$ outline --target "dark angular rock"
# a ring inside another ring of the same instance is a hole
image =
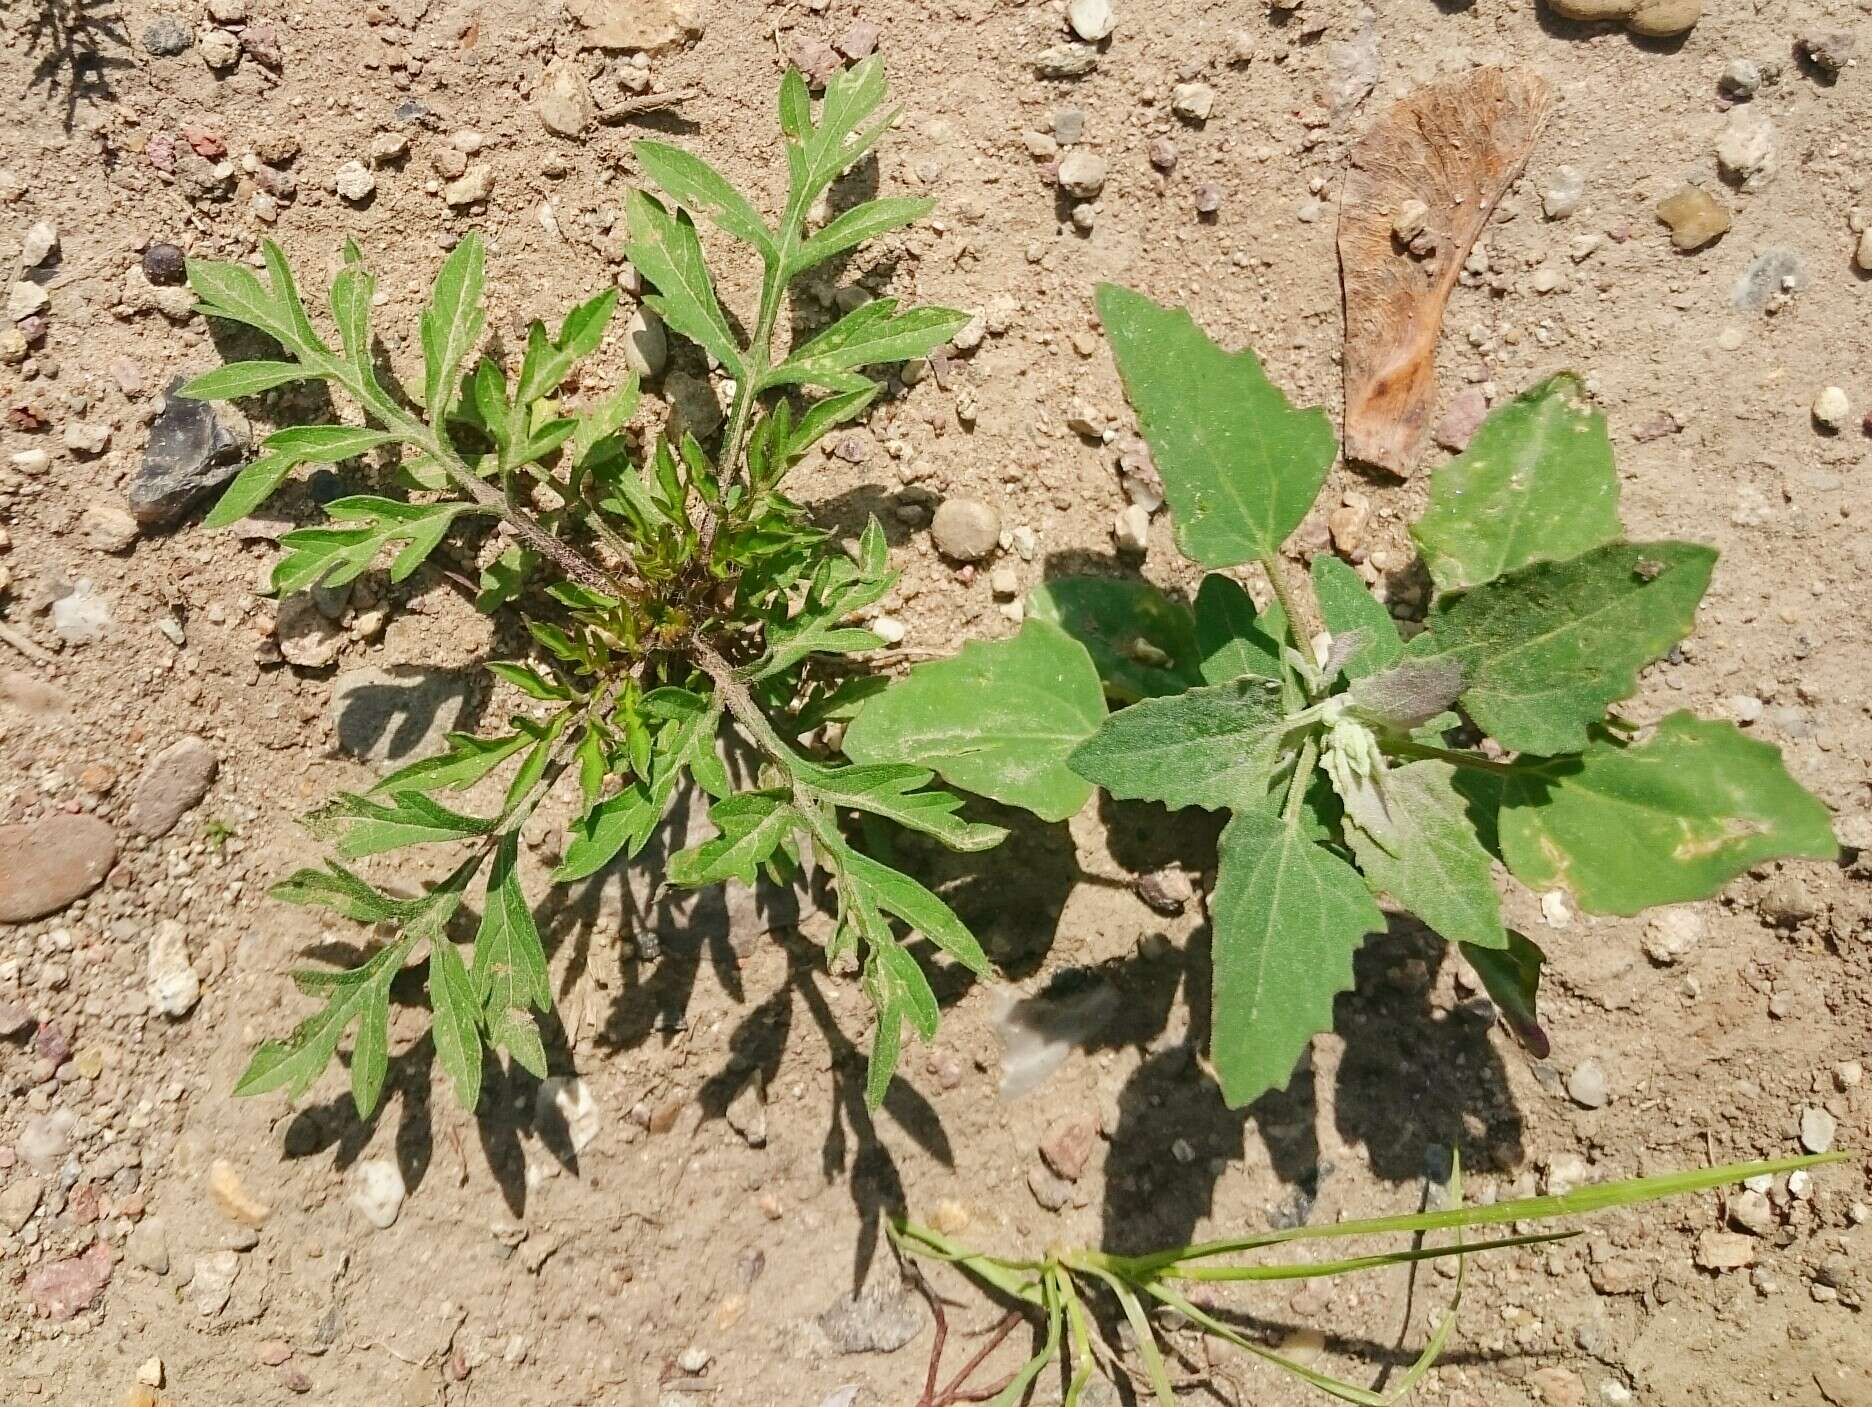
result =
[[[128,492],[129,505],[140,527],[147,530],[171,527],[208,491],[220,485],[236,474],[244,444],[220,422],[211,403],[186,399],[176,394],[184,379],[178,377],[166,388],[164,408],[152,424],[144,461]]]
[[[142,40],[146,52],[159,57],[173,57],[188,51],[193,41],[191,32],[187,24],[174,16],[160,16],[144,29]]]

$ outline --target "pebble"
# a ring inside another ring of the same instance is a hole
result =
[[[1703,936],[1705,925],[1702,915],[1693,908],[1679,906],[1665,908],[1654,913],[1648,921],[1643,946],[1648,959],[1661,966],[1669,966],[1684,957],[1697,946]]]
[[[1836,1133],[1836,1120],[1826,1109],[1816,1106],[1806,1106],[1801,1112],[1799,1124],[1799,1136],[1802,1147],[1810,1154],[1824,1154],[1832,1149]]]
[[[958,497],[947,499],[936,509],[930,534],[936,547],[945,557],[965,563],[981,561],[991,555],[998,547],[1001,528],[1000,514],[991,506],[973,498]]]
[[[1770,924],[1792,930],[1819,913],[1819,905],[1805,883],[1795,874],[1783,872],[1764,889],[1758,901],[1758,911]]]
[[[1545,1407],[1586,1407],[1586,1392],[1584,1382],[1576,1373],[1558,1366],[1549,1366],[1530,1373],[1527,1380]]]
[[[158,242],[150,245],[144,252],[141,263],[145,278],[152,284],[163,286],[173,286],[182,284],[186,277],[186,258],[182,249],[173,244]]]
[[[1763,311],[1806,285],[1805,259],[1799,250],[1784,245],[1763,250],[1737,278],[1731,292],[1731,305],[1746,311]]]
[[[707,377],[694,375],[683,370],[668,373],[665,382],[665,398],[673,410],[671,435],[686,430],[705,440],[719,428],[723,419],[722,407],[714,385]]]
[[[137,1382],[142,1385],[154,1388],[163,1387],[165,1379],[165,1365],[159,1356],[151,1356],[140,1365],[137,1374]]]
[[[1750,1237],[1740,1234],[1707,1229],[1698,1236],[1694,1256],[1696,1265],[1704,1270],[1725,1271],[1745,1268],[1753,1262],[1754,1246]]]
[[[41,312],[49,305],[49,296],[44,289],[37,284],[25,279],[12,283],[7,300],[7,316],[10,321],[18,323]]]
[[[1032,61],[1035,72],[1041,78],[1059,80],[1078,78],[1093,72],[1098,67],[1098,55],[1096,50],[1082,45],[1069,43],[1052,46],[1036,54]]]
[[[1083,200],[1095,199],[1103,189],[1107,176],[1108,167],[1105,159],[1089,151],[1074,150],[1059,163],[1057,179],[1060,188],[1072,197]]]
[[[1489,405],[1485,391],[1480,386],[1469,386],[1456,393],[1434,428],[1433,434],[1437,444],[1456,453],[1463,451],[1488,415]]]
[[[1160,171],[1167,173],[1175,168],[1178,158],[1178,150],[1174,142],[1168,137],[1157,137],[1151,141],[1147,150],[1148,158],[1152,166]]]
[[[71,1139],[77,1123],[76,1115],[67,1109],[60,1107],[27,1118],[14,1144],[19,1159],[33,1172],[41,1176],[51,1176],[59,1170],[71,1148]]]
[[[0,1193],[0,1229],[9,1234],[17,1234],[31,1218],[41,1202],[42,1188],[39,1180],[29,1177],[14,1177]]]
[[[1853,261],[1861,271],[1872,272],[1872,225],[1859,233]]]
[[[156,19],[145,28],[142,35],[142,43],[147,52],[156,57],[174,57],[186,52],[193,42],[191,30],[184,22],[172,15],[165,15]]]
[[[901,619],[888,615],[879,615],[870,622],[871,631],[887,646],[894,646],[902,643],[908,632],[908,627]]]
[[[724,1110],[724,1116],[731,1129],[738,1134],[749,1147],[757,1149],[765,1147],[768,1141],[768,1126],[766,1102],[758,1079],[750,1079]]]
[[[454,208],[466,208],[486,201],[490,195],[493,183],[493,175],[490,167],[483,163],[476,163],[465,170],[464,174],[446,185],[443,192],[445,203]]]
[[[638,307],[625,325],[623,337],[623,355],[626,365],[645,379],[654,379],[662,374],[668,360],[668,342],[666,330],[661,318],[647,307]]]
[[[145,455],[127,494],[131,512],[145,530],[171,527],[208,491],[219,486],[238,471],[242,442],[222,424],[212,403],[184,398],[176,394],[185,379],[177,376],[166,389],[163,409],[151,424]]]
[[[17,923],[54,914],[97,887],[108,874],[118,855],[115,833],[107,823],[93,816],[59,813],[21,824],[0,826],[0,853],[7,861],[0,869],[0,923]]]
[[[1077,1182],[1087,1170],[1097,1139],[1097,1124],[1091,1117],[1074,1115],[1055,1121],[1048,1129],[1039,1144],[1039,1153],[1046,1167],[1059,1177],[1070,1182]]]
[[[1147,509],[1138,504],[1129,504],[1118,512],[1112,530],[1114,545],[1120,553],[1136,556],[1143,556],[1148,552],[1151,515]]]
[[[41,1316],[54,1322],[70,1319],[92,1306],[102,1294],[110,1279],[113,1265],[111,1247],[99,1239],[78,1255],[39,1265],[26,1274],[24,1286],[25,1295]]]
[[[124,822],[129,830],[146,839],[156,839],[168,834],[186,813],[202,801],[218,772],[219,758],[212,746],[200,737],[192,735],[181,738],[150,759],[136,785]]]
[[[1028,1176],[1028,1186],[1037,1203],[1046,1210],[1057,1211],[1064,1207],[1071,1200],[1072,1190],[1071,1184],[1042,1164],[1031,1169]]]
[[[1776,1219],[1768,1198],[1760,1191],[1746,1189],[1729,1200],[1728,1219],[1735,1228],[1759,1237],[1770,1235],[1776,1227]]]
[[[1189,875],[1180,866],[1172,865],[1143,874],[1134,883],[1135,891],[1145,904],[1156,912],[1167,915],[1181,914],[1195,896],[1195,890]]]
[[[1567,18],[1582,21],[1622,21],[1635,33],[1649,37],[1667,37],[1687,32],[1701,19],[1702,0],[1546,0],[1553,12]]]
[[[1733,217],[1727,206],[1702,187],[1686,185],[1659,202],[1656,208],[1657,218],[1670,228],[1672,245],[1681,252],[1690,252],[1701,248],[1720,238],[1732,227]]]
[[[1199,124],[1206,121],[1212,113],[1216,94],[1212,85],[1202,82],[1190,82],[1174,85],[1172,96],[1172,111],[1179,117],[1190,123]]]
[[[55,226],[42,219],[29,227],[22,238],[21,267],[33,268],[42,264],[59,246],[59,237]]]
[[[216,1159],[211,1164],[206,1178],[210,1197],[222,1214],[241,1226],[256,1229],[263,1226],[270,1214],[270,1207],[255,1197],[246,1189],[237,1169],[227,1159]]]
[[[889,1264],[879,1262],[862,1291],[847,1291],[812,1321],[835,1350],[842,1353],[893,1353],[917,1337],[927,1321],[927,1312],[920,1298],[904,1286]]]
[[[1853,57],[1856,46],[1855,35],[1846,31],[1813,31],[1802,35],[1797,41],[1796,52],[1827,83],[1835,82]]]
[[[595,1139],[602,1128],[601,1110],[587,1082],[576,1076],[549,1078],[541,1083],[535,1097],[535,1125],[555,1134],[557,1141],[568,1145],[574,1154],[582,1152]]]
[[[1204,183],[1197,186],[1193,193],[1193,205],[1200,216],[1214,216],[1219,210],[1222,203],[1222,188],[1214,183]]]
[[[95,498],[86,507],[80,517],[80,527],[90,545],[97,550],[109,553],[124,552],[136,542],[139,531],[135,518],[116,501]]]
[[[346,640],[345,632],[319,608],[313,592],[298,592],[281,601],[276,618],[276,636],[281,656],[290,664],[301,668],[322,669],[336,662]]]
[[[587,78],[576,65],[558,60],[548,67],[534,101],[534,109],[543,128],[554,135],[569,138],[579,137],[589,128],[596,116]]]
[[[215,27],[202,29],[197,43],[204,63],[214,72],[223,73],[230,71],[238,65],[241,49],[238,37],[227,30]]]
[[[113,433],[112,427],[109,423],[74,421],[64,427],[62,438],[65,447],[76,455],[92,457],[102,454],[108,449]]]
[[[1077,37],[1088,42],[1097,42],[1110,36],[1116,27],[1116,17],[1112,0],[1070,0],[1067,9],[1068,24]]]
[[[1563,165],[1553,169],[1541,194],[1543,212],[1547,219],[1554,221],[1566,220],[1576,213],[1583,199],[1585,188],[1584,174],[1577,168],[1570,165]]]
[[[198,1314],[204,1317],[212,1317],[220,1313],[228,1303],[242,1265],[240,1255],[233,1250],[223,1249],[198,1256],[193,1263],[193,1272],[188,1289]]]
[[[132,1264],[159,1276],[167,1275],[170,1267],[170,1256],[166,1238],[166,1226],[159,1217],[146,1217],[131,1231],[125,1246],[126,1256]]]
[[[162,919],[149,941],[147,993],[152,1007],[170,1019],[181,1019],[193,1009],[200,997],[200,980],[189,960],[185,928],[174,919]]]
[[[1597,1061],[1588,1059],[1577,1064],[1567,1078],[1566,1085],[1569,1096],[1583,1108],[1596,1109],[1605,1107],[1610,1097],[1607,1077],[1602,1067]]]
[[[405,1181],[395,1162],[383,1159],[366,1159],[357,1164],[350,1178],[351,1185],[348,1201],[370,1225],[379,1230],[388,1229],[396,1222],[406,1195]]]
[[[1747,193],[1758,191],[1771,182],[1777,169],[1774,123],[1765,115],[1747,107],[1739,107],[1731,111],[1718,136],[1716,147],[1718,170],[1723,178]]]
[[[860,19],[852,22],[836,42],[834,46],[845,58],[855,63],[869,56],[876,51],[881,35],[879,27],[869,21]]]
[[[333,177],[333,188],[338,195],[354,204],[361,204],[369,200],[376,190],[375,174],[360,161],[354,159],[346,162],[338,168]]]
[[[1850,414],[1850,401],[1843,388],[1836,386],[1827,386],[1818,393],[1811,407],[1812,417],[1816,424],[1827,431],[1836,433],[1843,428]]]
[[[1763,70],[1757,62],[1744,58],[1737,58],[1727,62],[1718,80],[1719,90],[1725,95],[1737,101],[1748,101],[1756,95],[1763,83]]]
[[[994,569],[990,577],[990,585],[993,595],[1000,599],[1012,599],[1020,594],[1020,578],[1018,573],[1012,566],[1005,566]]]

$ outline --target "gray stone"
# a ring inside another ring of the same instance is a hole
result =
[[[206,1318],[216,1316],[226,1307],[242,1267],[241,1256],[234,1251],[222,1249],[195,1258],[189,1293],[199,1314]]]
[[[1033,66],[1039,77],[1050,79],[1067,79],[1083,77],[1098,67],[1097,50],[1077,44],[1060,44],[1042,51],[1033,57]]]
[[[1096,42],[1106,38],[1115,30],[1116,20],[1112,0],[1068,0],[1067,17],[1070,27],[1079,38],[1088,42]]]
[[[1106,182],[1108,169],[1106,159],[1089,151],[1074,150],[1061,161],[1058,170],[1058,185],[1070,196],[1076,199],[1094,199],[1101,193]]]
[[[137,783],[124,821],[128,829],[145,839],[157,839],[171,832],[184,814],[202,801],[218,772],[218,755],[204,739],[191,735],[178,740],[150,759]]]
[[[130,509],[144,530],[166,528],[177,522],[203,495],[237,473],[243,441],[220,422],[213,403],[182,398],[176,394],[185,379],[178,377],[165,390],[165,406],[152,424],[143,462],[129,490]]]
[[[126,1241],[126,1257],[134,1265],[160,1276],[167,1274],[170,1268],[170,1255],[167,1243],[165,1223],[158,1217],[146,1217],[131,1232]]]
[[[1580,1062],[1567,1077],[1566,1085],[1569,1096],[1582,1107],[1589,1109],[1603,1108],[1609,1101],[1609,1084],[1605,1073],[1599,1062],[1588,1059]]]
[[[152,55],[160,57],[173,57],[186,52],[193,42],[193,36],[187,24],[171,14],[157,18],[144,29],[142,40],[145,50]]]
[[[200,996],[200,981],[189,960],[185,929],[176,920],[162,919],[149,941],[147,965],[147,993],[152,1007],[171,1019],[180,1019],[192,1010]]]
[[[963,562],[977,562],[991,555],[998,548],[1001,525],[999,513],[991,506],[977,499],[959,497],[947,499],[936,509],[930,534],[938,550],[946,557]]]
[[[339,751],[387,770],[440,749],[446,732],[460,728],[470,701],[471,681],[467,674],[401,665],[388,670],[374,667],[343,671],[333,679],[330,708]]]
[[[0,1228],[10,1234],[18,1233],[38,1208],[42,1191],[40,1181],[31,1177],[14,1177],[0,1193]]]
[[[1732,306],[1745,311],[1762,311],[1778,296],[1799,291],[1807,282],[1805,262],[1800,251],[1787,247],[1770,247],[1757,256],[1737,279],[1731,291]]]
[[[551,134],[574,139],[583,134],[593,122],[594,110],[588,83],[584,75],[575,65],[560,61],[549,65],[534,100],[534,107],[542,126]]]
[[[662,374],[668,359],[667,334],[661,318],[648,308],[640,307],[635,310],[625,326],[622,351],[626,365],[646,379],[654,379]]]
[[[1815,1106],[1809,1106],[1803,1109],[1800,1118],[1799,1133],[1801,1145],[1809,1154],[1823,1154],[1831,1150],[1836,1134],[1836,1120],[1826,1109]]]
[[[90,578],[81,578],[52,602],[51,621],[54,632],[69,644],[87,644],[99,640],[108,633],[114,621],[109,597],[98,591]]]
[[[110,825],[95,817],[60,813],[22,824],[0,827],[0,854],[7,862],[0,866],[0,923],[21,922],[58,912],[102,883],[117,858],[117,842]]]
[[[76,1115],[69,1109],[58,1107],[26,1119],[15,1142],[15,1149],[21,1161],[33,1172],[43,1177],[56,1173],[70,1151],[72,1134],[77,1122]]]
[[[834,1349],[842,1353],[888,1353],[897,1351],[915,1339],[923,1328],[926,1313],[919,1297],[903,1285],[894,1262],[880,1259],[863,1291],[845,1293],[814,1320]]]

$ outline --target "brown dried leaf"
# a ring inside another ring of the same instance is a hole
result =
[[[1354,147],[1342,193],[1338,239],[1345,304],[1345,456],[1407,476],[1418,454],[1435,401],[1435,353],[1446,303],[1465,259],[1503,193],[1519,174],[1550,112],[1552,92],[1544,79],[1524,69],[1482,68],[1456,79],[1426,87],[1391,107]],[[1436,247],[1421,258],[1394,238],[1394,220],[1411,200],[1427,206],[1426,231]]]

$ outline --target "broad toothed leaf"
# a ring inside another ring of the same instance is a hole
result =
[[[1392,666],[1403,652],[1404,644],[1395,623],[1383,604],[1376,600],[1354,570],[1338,558],[1323,553],[1313,559],[1312,579],[1325,627],[1335,640],[1359,632],[1359,644],[1342,667],[1347,678],[1356,680]]]
[[[1237,581],[1219,574],[1208,574],[1201,583],[1195,605],[1195,631],[1203,682],[1220,685],[1248,675],[1279,681],[1285,677],[1282,652],[1286,644],[1285,616],[1277,600],[1264,612],[1258,612],[1251,596]]]
[[[922,664],[865,706],[845,732],[845,755],[860,763],[915,763],[934,768],[949,784],[1028,810],[1048,821],[1062,821],[1081,810],[1093,787],[1069,768],[1066,759],[1073,749],[1095,733],[1106,712],[1101,684],[1086,649],[1054,624],[1030,619],[1011,640],[968,643],[954,658]]]
[[[1266,810],[1244,810],[1235,815],[1220,837],[1218,879],[1210,905],[1215,966],[1211,1046],[1226,1103],[1240,1109],[1271,1089],[1285,1086],[1313,1034],[1332,1028],[1334,995],[1353,987],[1353,956],[1367,934],[1383,929],[1384,920],[1357,871],[1306,836],[1302,827]]]
[[[1603,416],[1584,407],[1578,378],[1564,373],[1546,380],[1490,415],[1462,454],[1438,468],[1432,476],[1430,503],[1411,531],[1440,594],[1471,588],[1537,561],[1566,559],[1619,539],[1618,480]]]
[[[1202,681],[1194,620],[1189,608],[1141,580],[1104,577],[1068,577],[1042,584],[1027,597],[1028,615],[1052,622],[1086,647],[1109,696],[1120,703],[1178,692]]]
[[[1184,310],[1162,307],[1139,294],[1108,283],[1098,290],[1097,305],[1121,375],[1175,517],[1177,542],[1184,555],[1205,566],[1220,569],[1276,553],[1310,508],[1338,451],[1330,422],[1323,409],[1294,410],[1248,349],[1230,354],[1211,341]]]
[[[1658,658],[1689,633],[1716,559],[1715,549],[1680,541],[1608,545],[1563,562],[1533,564],[1472,589],[1434,609],[1426,632],[1407,646],[1406,660],[1452,660],[1464,670],[1463,706],[1480,727],[1508,749],[1546,755],[1576,752],[1586,747],[1588,727],[1601,719],[1609,706],[1636,692],[1638,671]]]
[[[1071,768],[1118,799],[1158,801],[1173,809],[1194,805],[1213,810],[1263,805],[1293,725],[1283,710],[1279,685],[1269,680],[1248,676],[1226,684],[1202,686],[1177,695],[1145,700],[1108,717],[1098,733],[1071,753]]]
[[[711,164],[680,148],[649,139],[633,142],[631,150],[646,173],[675,203],[694,214],[705,216],[725,231],[753,247],[765,263],[778,258],[772,234],[752,205]]]
[[[1780,857],[1833,858],[1838,851],[1827,808],[1792,779],[1776,747],[1747,737],[1729,723],[1704,721],[1682,712],[1666,717],[1647,741],[1626,744],[1600,729],[1580,755],[1523,764],[1505,782],[1498,825],[1503,856],[1516,876],[1535,889],[1564,885],[1589,913],[1634,914],[1648,907],[1706,898],[1749,867]]]
[[[1490,854],[1482,846],[1453,782],[1454,767],[1438,761],[1419,761],[1383,772],[1375,786],[1346,797],[1345,831],[1360,867],[1376,892],[1386,893],[1448,941],[1484,948],[1506,948],[1509,937],[1502,925]]]
[[[645,299],[670,328],[709,351],[739,381],[745,376],[741,353],[714,291],[693,222],[681,211],[673,214],[643,192],[632,192],[625,202],[631,237],[629,258],[656,290]]]

